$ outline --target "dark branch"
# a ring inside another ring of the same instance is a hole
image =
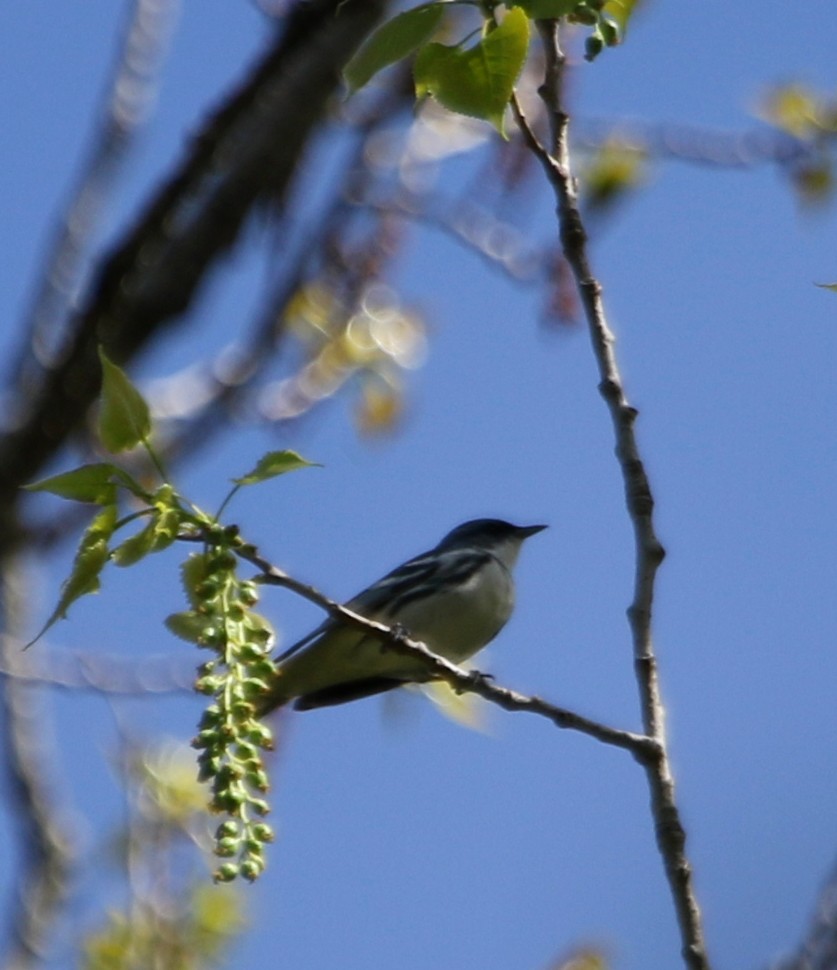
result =
[[[285,200],[302,153],[320,122],[328,100],[338,87],[340,70],[380,16],[384,0],[344,4],[330,0],[298,4],[285,29],[239,89],[218,108],[192,142],[187,156],[103,263],[84,310],[70,323],[70,336],[57,363],[10,390],[22,413],[21,423],[0,442],[0,504],[5,510],[13,506],[20,484],[31,479],[80,423],[100,388],[97,344],[103,344],[112,358],[124,362],[146,346],[162,327],[170,325],[188,308],[211,269],[233,245],[258,201],[270,198],[278,205]]]

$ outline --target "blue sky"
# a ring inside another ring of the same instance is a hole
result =
[[[837,847],[835,595],[837,298],[812,283],[837,279],[833,209],[806,213],[771,168],[728,171],[664,161],[593,246],[630,399],[640,410],[638,434],[657,501],[658,530],[669,553],[659,577],[655,630],[681,802],[711,954],[719,966],[759,967],[794,947]],[[460,730],[415,697],[389,704],[374,700],[281,721],[285,743],[274,765],[277,841],[266,878],[246,893],[254,929],[236,946],[236,965],[359,969],[374,966],[542,967],[578,943],[599,944],[619,970],[678,965],[674,919],[655,851],[643,775],[627,756],[526,716],[492,712],[486,734]],[[484,662],[500,681],[619,726],[639,727],[625,612],[632,590],[632,546],[609,424],[584,328],[553,334],[537,324],[538,296],[496,275],[451,239],[419,227],[399,264],[395,281],[405,302],[420,307],[431,331],[428,363],[410,379],[408,416],[398,436],[373,442],[355,436],[348,399],[338,399],[296,430],[236,432],[182,476],[183,486],[208,506],[267,448],[293,446],[325,466],[240,495],[233,510],[244,531],[281,565],[337,597],[350,595],[466,518],[487,514],[552,525],[527,545],[519,565],[519,610]],[[743,1],[692,6],[649,2],[625,46],[578,70],[572,93],[585,117],[740,130],[756,125],[752,111],[769,84],[795,79],[833,91],[833,10],[791,19],[784,4]],[[81,163],[124,7],[99,0],[57,6],[39,1],[0,10],[7,50],[2,118],[6,135],[0,351],[14,344],[48,231]],[[184,140],[261,48],[264,23],[252,5],[207,0],[182,5],[154,119],[133,156],[105,234],[112,233],[169,168]],[[53,647],[189,657],[159,624],[179,604],[174,561],[146,566],[138,580],[119,574],[50,636]],[[107,761],[115,746],[112,716],[102,699],[61,695],[56,701],[57,731],[67,745],[64,781],[94,843],[121,811]],[[188,359],[198,325],[220,343],[257,304],[263,269],[252,246],[237,254],[195,310],[194,323],[137,367],[141,378],[165,374]],[[198,701],[153,698],[121,704],[121,721],[145,736],[193,734]],[[278,591],[265,597],[265,610],[290,639],[320,620],[315,610]],[[47,610],[64,566],[38,566],[47,586],[32,609]],[[553,201],[543,187],[536,236],[549,237]],[[88,907],[98,880],[92,865],[81,880]]]

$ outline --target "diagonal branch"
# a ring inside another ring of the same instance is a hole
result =
[[[771,970],[828,970],[837,966],[837,866],[833,866],[818,896],[814,913],[804,937],[796,952],[792,955],[779,961]]]
[[[276,567],[258,553],[254,546],[243,543],[234,549],[238,555],[259,569],[256,581],[287,589],[324,609],[332,616],[377,636],[382,642],[382,648],[420,658],[434,678],[444,680],[458,692],[476,694],[508,711],[533,713],[546,718],[559,728],[577,730],[605,743],[628,750],[643,763],[659,757],[655,739],[608,726],[552,704],[540,698],[528,696],[494,684],[489,677],[477,671],[466,671],[430,650],[422,643],[411,638],[401,631],[356,613],[326,596],[314,587],[298,580]]]
[[[624,482],[627,508],[635,536],[635,567],[634,598],[628,612],[633,641],[634,662],[645,734],[656,743],[657,757],[644,760],[659,850],[662,856],[680,927],[684,961],[691,970],[709,970],[699,908],[693,891],[691,868],[685,853],[685,833],[674,795],[674,782],[666,743],[663,708],[651,627],[655,577],[665,552],[655,533],[653,521],[654,502],[634,430],[637,413],[627,399],[614,351],[614,336],[608,325],[602,298],[602,287],[592,271],[587,250],[587,239],[578,204],[568,145],[569,118],[563,103],[564,56],[559,43],[557,21],[537,21],[545,52],[545,79],[538,93],[546,106],[550,127],[549,145],[545,148],[534,134],[516,100],[512,103],[517,122],[529,147],[541,163],[556,198],[561,241],[564,255],[572,270],[584,310],[600,375],[599,389],[611,415],[616,442],[616,453]]]
[[[81,283],[86,250],[90,247],[108,197],[113,190],[119,170],[138,131],[147,119],[156,94],[156,88],[175,14],[175,0],[133,0],[132,9],[121,39],[101,118],[85,164],[66,210],[53,233],[35,291],[31,307],[21,325],[27,342],[17,360],[7,362],[6,372],[11,375],[21,373],[24,367],[31,375],[43,363],[50,362],[61,344],[68,304]]]
[[[271,198],[278,205],[285,200],[304,150],[319,125],[329,98],[338,87],[340,70],[377,21],[386,0],[347,4],[332,0],[313,0],[296,6],[285,29],[239,89],[218,108],[192,142],[183,162],[157,193],[104,262],[83,311],[69,323],[69,334],[56,362],[8,390],[20,407],[18,424],[0,442],[0,505],[8,516],[20,484],[31,479],[81,423],[101,384],[96,349],[101,342],[115,360],[124,361],[137,353],[187,309],[208,274],[233,245],[258,202]]]

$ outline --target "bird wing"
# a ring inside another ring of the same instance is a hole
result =
[[[296,697],[298,709],[332,705],[375,694],[420,677],[420,666],[412,674],[412,664],[397,659],[395,654],[386,659],[381,651],[379,638],[352,628],[338,617],[331,617],[306,636],[292,645],[276,659],[284,676],[277,681],[277,688],[264,703],[265,710]],[[481,568],[496,557],[485,551],[462,549],[445,553],[431,551],[409,560],[360,593],[346,604],[349,609],[363,616],[390,624],[400,622],[420,640],[423,634],[421,600],[438,594],[441,586],[465,584]],[[419,624],[419,629],[411,630],[411,619]]]

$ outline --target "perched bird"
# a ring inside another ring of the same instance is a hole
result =
[[[365,617],[399,629],[456,665],[470,658],[494,638],[508,621],[514,607],[514,585],[512,571],[524,540],[544,529],[544,525],[516,526],[502,520],[480,519],[464,523],[447,534],[436,547],[402,564],[347,603],[349,609]],[[276,681],[260,703],[261,715],[292,701],[295,708],[301,710],[349,702],[406,684],[431,679],[421,660],[385,648],[380,639],[333,617],[279,656]]]

